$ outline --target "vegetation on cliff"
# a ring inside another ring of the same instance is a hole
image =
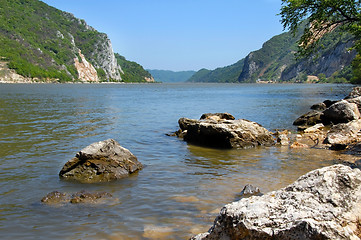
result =
[[[77,70],[74,65],[74,58],[80,59],[79,50],[84,55],[88,62],[94,66],[98,74],[98,78],[102,81],[121,81],[122,69],[117,65],[110,41],[106,34],[98,32],[93,28],[87,25],[85,21],[75,18],[72,14],[61,11],[38,0],[0,0],[0,57],[8,63],[8,67],[15,70],[20,75],[31,78],[37,78],[42,80],[49,79],[56,79],[61,82],[71,81],[75,81],[79,80]],[[123,72],[128,72],[124,68]]]
[[[119,65],[120,65],[123,70],[123,72],[121,75],[123,81],[126,82],[150,82],[146,80],[148,79],[152,79],[152,75],[147,71],[139,64],[135,62],[126,60],[126,58],[116,53],[115,56]]]
[[[199,71],[188,81],[197,82],[216,82],[249,83],[259,81],[288,82],[303,82],[309,80],[308,75],[316,76],[319,81],[330,81],[335,82],[351,80],[351,64],[352,60],[355,56],[355,52],[349,51],[349,49],[353,44],[353,36],[338,29],[327,34],[320,40],[319,50],[311,55],[295,58],[298,48],[298,41],[302,34],[301,30],[295,33],[287,32],[281,34],[273,37],[264,43],[261,49],[252,52],[245,58],[232,65],[216,69],[212,71],[205,69]]]

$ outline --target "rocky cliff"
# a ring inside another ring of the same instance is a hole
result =
[[[83,20],[76,18],[73,14],[61,11],[46,4],[38,0],[17,1],[7,0],[1,0],[0,17],[0,57],[7,63],[8,68],[12,69],[18,74],[26,78],[30,81],[43,81],[50,79],[61,82],[72,81],[92,82],[109,81],[113,81],[117,82],[121,81],[127,70],[120,66],[115,56],[110,39],[105,33],[101,33],[90,26]],[[142,71],[142,78],[145,82],[145,77],[152,78]],[[127,81],[137,81],[132,78]]]
[[[354,42],[351,34],[342,33],[339,29],[325,35],[320,41],[320,46],[316,54],[300,59],[294,58],[298,48],[298,40],[300,37],[301,31],[294,36],[290,31],[273,37],[264,43],[261,49],[252,52],[243,59],[232,65],[216,69],[212,71],[203,69],[196,73],[189,81],[196,82],[238,82],[245,83],[249,82],[266,81],[278,82],[289,81],[303,81],[307,80],[307,76],[316,76],[312,79],[318,80],[317,75],[324,74],[326,78],[335,78],[346,77],[347,71],[350,71],[350,65],[356,54],[355,50],[350,52],[349,48],[353,46]]]

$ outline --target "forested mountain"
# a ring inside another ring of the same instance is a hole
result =
[[[320,42],[320,47],[316,54],[299,59],[294,58],[297,50],[300,33],[295,36],[289,32],[283,33],[272,38],[263,44],[262,48],[256,51],[252,52],[245,58],[232,65],[225,67],[216,69],[212,71],[204,69],[197,72],[189,81],[196,82],[239,82],[243,83],[261,81],[266,81],[281,82],[288,81],[299,82],[306,81],[309,76],[315,76],[322,81],[343,81],[350,80],[351,63],[357,52],[349,50],[353,45],[353,39],[351,35],[337,30],[324,35]]]
[[[150,74],[141,67],[136,71],[136,75],[133,75],[133,70],[134,64],[128,62],[123,58],[121,67],[114,54],[110,40],[106,34],[99,32],[90,26],[83,20],[77,18],[70,13],[61,11],[38,0],[0,0],[0,57],[2,62],[21,76],[39,81],[49,80],[62,82],[69,81],[97,82],[106,81],[146,81],[150,78]],[[6,73],[2,72],[1,77],[11,79]]]
[[[167,82],[175,83],[178,82],[184,82],[190,79],[196,72],[197,71],[180,71],[160,70],[151,70],[147,69],[148,73],[149,71],[154,78],[156,80],[154,81],[166,83]]]

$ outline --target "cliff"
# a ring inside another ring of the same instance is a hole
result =
[[[46,81],[49,79],[60,82],[72,81],[91,82],[98,82],[109,81],[120,82],[125,74],[126,69],[122,69],[117,60],[114,53],[111,42],[107,35],[99,32],[90,26],[83,20],[76,18],[73,14],[61,11],[37,0],[18,1],[8,0],[0,0],[0,45],[1,43],[0,55],[8,68],[13,70],[18,74],[26,78],[30,81]]]
[[[325,35],[320,41],[320,46],[317,52],[311,56],[299,59],[294,58],[298,47],[297,42],[301,35],[301,31],[294,36],[289,31],[273,37],[264,43],[261,49],[251,52],[243,59],[232,65],[216,69],[212,71],[204,69],[197,72],[189,81],[196,82],[238,82],[242,83],[262,81],[282,82],[287,81],[299,82],[307,80],[307,76],[316,76],[324,74],[323,78],[336,79],[345,78],[349,80],[350,76],[348,75],[351,70],[350,65],[356,54],[355,50],[350,52],[349,48],[353,46],[354,42],[350,34],[343,33],[338,29]],[[314,77],[317,81],[320,77]]]

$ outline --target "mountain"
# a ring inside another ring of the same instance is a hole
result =
[[[188,81],[191,82],[211,82],[228,83],[237,82],[238,78],[242,71],[242,69],[244,65],[244,58],[236,63],[226,67],[220,68],[218,68],[212,71],[206,69],[202,69],[195,73]]]
[[[301,35],[301,31],[294,36],[292,33],[288,32],[275,36],[263,44],[262,48],[251,53],[243,59],[232,65],[216,69],[212,71],[204,69],[197,72],[189,81],[196,82],[238,82],[243,83],[260,81],[287,82],[301,82],[311,78],[316,75],[316,79],[334,81],[341,80],[345,81],[350,79],[351,63],[357,52],[348,50],[353,46],[353,37],[349,34],[343,33],[339,29],[325,35],[320,41],[320,47],[315,54],[299,59],[294,58],[298,48],[297,42]]]
[[[10,81],[17,80],[13,77],[17,74],[18,78],[24,78],[34,81],[54,81],[63,82],[70,81],[93,82],[111,81],[120,82],[123,78],[127,81],[147,81],[150,74],[144,70],[138,71],[136,77],[128,73],[133,71],[134,64],[123,59],[121,66],[113,51],[110,39],[105,33],[101,33],[90,26],[83,20],[76,18],[73,14],[61,11],[38,0],[0,0],[0,76]]]
[[[180,71],[160,70],[148,70],[150,69],[146,70],[151,73],[151,74],[157,82],[161,82],[165,83],[170,82],[168,83],[184,82],[186,81],[193,76],[196,72],[197,71]]]

